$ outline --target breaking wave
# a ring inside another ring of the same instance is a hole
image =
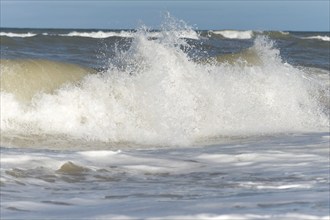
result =
[[[253,31],[249,30],[245,31],[233,30],[222,30],[220,31],[211,31],[211,33],[218,35],[220,35],[225,38],[232,39],[251,39],[254,35]]]
[[[40,60],[26,59],[24,60],[0,60],[0,67],[1,91],[13,95],[19,102],[29,102],[35,96],[40,93],[51,93],[65,83],[74,83],[83,78],[86,74],[94,72],[93,70],[88,68],[73,64],[50,61],[46,60]]]
[[[84,37],[95,38],[101,38],[116,37],[133,38],[135,35],[135,33],[131,31],[111,32],[104,32],[100,31],[96,32],[78,32],[74,31],[76,32],[71,32],[67,34],[61,34],[60,36]],[[179,37],[181,38],[194,39],[199,39],[198,35],[195,31],[189,30],[191,31],[177,31],[176,33],[172,32],[167,34],[175,34]],[[163,32],[159,32],[153,31],[155,32],[148,32],[147,36],[152,38],[156,38],[161,37],[161,35],[165,33]]]
[[[322,36],[318,35],[316,36],[304,37],[301,39],[314,39],[324,41],[330,41],[330,37],[328,36]]]
[[[134,38],[135,35],[135,31],[131,30],[133,31],[94,31],[88,32],[78,31],[74,31],[67,33],[46,33],[48,32],[40,33],[22,33],[2,32],[1,31],[0,36],[11,37],[15,38],[16,37],[24,38],[28,37],[41,36],[53,36],[66,37],[77,37],[90,38],[101,39],[113,37],[130,38]],[[192,39],[199,39],[199,36],[195,31],[191,30],[176,30],[178,31],[167,32],[167,34],[174,34],[179,37],[181,38]],[[147,34],[149,38],[156,38],[161,37],[164,33],[165,32],[151,31]]]
[[[23,38],[28,37],[33,37],[37,35],[38,34],[30,33],[31,32],[25,33],[20,33],[4,32],[0,32],[0,36],[13,37],[19,37]]]
[[[319,78],[286,63],[282,60],[279,52],[270,40],[264,37],[257,37],[252,47],[230,58],[211,58],[204,62],[196,62],[186,53],[190,46],[179,35],[169,33],[174,30],[170,28],[164,28],[157,39],[149,39],[150,32],[141,30],[134,33],[132,43],[128,51],[117,51],[116,57],[108,61],[107,70],[92,75],[83,71],[83,77],[74,78],[66,83],[59,83],[51,91],[35,89],[30,102],[23,102],[15,96],[36,82],[41,88],[49,86],[38,72],[53,72],[52,66],[42,64],[47,69],[38,68],[23,77],[30,83],[22,81],[20,86],[16,84],[17,91],[3,89],[1,93],[1,129],[2,135],[12,134],[30,136],[50,136],[63,135],[73,139],[119,143],[131,143],[162,145],[182,145],[219,137],[259,135],[300,131],[311,131],[328,129],[329,119],[327,102],[328,86]],[[22,73],[12,73],[16,76],[7,80],[14,81],[20,77]],[[69,66],[65,71],[71,74],[76,67]],[[64,64],[55,64],[64,69]],[[51,81],[53,75],[47,75]]]

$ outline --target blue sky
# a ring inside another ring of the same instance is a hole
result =
[[[162,22],[162,16],[166,11],[170,12],[172,16],[183,20],[188,24],[198,29],[215,29],[266,30],[291,30],[314,31],[329,31],[329,11],[330,6],[329,0],[318,1],[314,0],[306,1],[291,1],[279,0],[275,1],[265,0],[251,1],[247,0],[221,1],[120,1],[81,1],[75,0],[71,1],[67,0],[37,0],[33,1],[25,0],[18,1],[12,0],[1,0],[1,27],[20,27],[43,28],[101,28],[108,29],[137,28],[141,23],[151,28],[159,28]]]

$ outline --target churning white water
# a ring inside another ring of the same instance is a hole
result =
[[[249,64],[242,56],[233,63],[224,63],[207,60],[197,62],[187,55],[188,46],[185,41],[175,34],[169,34],[167,30],[157,39],[150,39],[146,31],[137,31],[129,51],[118,51],[116,57],[110,61],[106,71],[88,75],[81,81],[63,85],[52,93],[38,92],[29,105],[18,102],[13,94],[3,91],[1,99],[1,129],[4,134],[11,133],[30,135],[65,135],[75,139],[93,140],[109,142],[126,142],[161,145],[184,144],[191,144],[197,141],[226,136],[243,136],[325,129],[329,122],[323,96],[326,95],[326,87],[322,86],[322,81],[282,61],[278,50],[273,46],[273,42],[264,37],[256,38],[253,47],[249,49],[258,60],[257,65]]]

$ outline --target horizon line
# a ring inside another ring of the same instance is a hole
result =
[[[140,28],[101,28],[87,27],[83,28],[58,27],[1,27],[0,25],[0,29],[27,29],[52,30],[130,30],[130,31],[134,30],[138,30]],[[225,30],[244,31],[268,31],[272,32],[273,31],[296,32],[326,32],[330,33],[330,30],[298,30],[269,29],[242,29],[228,28],[218,29],[214,28],[210,29],[196,29],[192,28],[192,30],[197,31],[220,31]],[[148,29],[151,31],[161,31],[161,29],[153,28]]]

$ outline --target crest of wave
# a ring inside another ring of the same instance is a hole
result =
[[[252,48],[262,62],[257,65],[242,65],[242,61],[232,64],[211,62],[207,63],[194,62],[186,53],[190,46],[180,36],[180,31],[193,31],[183,23],[170,17],[163,26],[160,37],[156,39],[148,39],[148,30],[142,29],[136,32],[130,50],[117,52],[117,57],[109,61],[108,70],[101,73],[88,75],[79,85],[68,85],[60,89],[54,94],[40,94],[34,98],[32,105],[24,106],[14,100],[10,94],[2,95],[2,107],[1,127],[3,131],[13,131],[26,134],[64,134],[73,138],[111,142],[130,142],[144,144],[169,145],[179,145],[190,144],[196,141],[222,136],[241,136],[270,134],[281,132],[307,131],[326,128],[330,120],[321,105],[318,98],[322,89],[317,81],[308,78],[304,72],[282,62],[279,52],[267,38],[257,37]]]

